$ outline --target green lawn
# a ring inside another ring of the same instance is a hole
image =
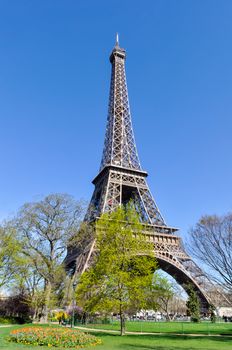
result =
[[[215,337],[205,336],[195,337],[168,335],[129,335],[122,337],[118,335],[114,335],[98,333],[94,333],[103,340],[103,344],[95,347],[96,348],[90,347],[85,349],[108,350],[180,350],[184,349],[189,350],[227,350],[232,349],[232,338],[226,337]],[[39,346],[39,347],[10,343],[7,341],[7,337],[10,331],[11,330],[22,326],[13,326],[8,328],[0,328],[0,349],[11,350],[48,350],[52,348]],[[53,349],[61,350],[61,348],[55,348]]]
[[[133,332],[166,333],[190,334],[194,333],[195,334],[206,334],[208,335],[213,334],[217,334],[232,335],[232,323],[216,323],[204,322],[200,323],[180,322],[162,322],[126,321],[126,330]],[[90,324],[86,325],[86,327],[98,329],[115,330],[119,330],[120,328],[119,322],[114,322],[110,324]]]

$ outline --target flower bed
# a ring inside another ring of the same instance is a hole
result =
[[[10,334],[10,341],[38,346],[39,345],[43,345],[51,347],[76,348],[81,348],[87,346],[101,344],[101,340],[94,336],[74,329],[63,328],[51,327],[27,327],[14,330]]]

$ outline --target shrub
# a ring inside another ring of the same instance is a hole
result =
[[[17,319],[18,319],[20,323],[27,323],[31,318],[33,314],[33,310],[30,308],[29,303],[29,298],[27,295],[21,294],[17,294],[19,295],[10,296],[6,298],[0,298],[0,317],[7,318],[15,319],[17,324],[18,323]]]
[[[18,343],[28,344],[38,346],[38,345],[42,346],[70,348],[80,348],[86,346],[101,344],[101,340],[94,336],[74,329],[61,328],[53,327],[27,327],[14,330],[10,333],[10,339],[8,340]]]
[[[22,324],[26,322],[27,323],[31,323],[31,320],[27,320],[23,318],[20,317],[0,316],[0,324]]]
[[[110,324],[111,323],[111,319],[107,317],[105,317],[101,319],[100,318],[100,322],[103,324]]]
[[[61,310],[62,311],[57,311],[55,314],[55,319],[59,321],[59,325],[63,320],[63,322],[66,321],[68,321],[66,320],[70,317],[69,316],[66,312]]]
[[[0,317],[0,324],[15,324],[16,323],[15,320],[10,317]]]

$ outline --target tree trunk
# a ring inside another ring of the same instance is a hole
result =
[[[33,314],[33,319],[32,317],[33,321],[34,322],[35,322],[38,316],[38,308],[39,307],[35,306]]]
[[[124,313],[121,308],[121,304],[120,306],[120,334],[121,336],[125,335],[125,317]]]
[[[49,283],[48,281],[45,289],[45,304],[44,311],[43,322],[46,323],[48,322],[48,317],[50,305],[51,292],[52,288],[50,281]]]
[[[176,311],[171,318],[171,320],[172,322],[175,318],[177,314]]]

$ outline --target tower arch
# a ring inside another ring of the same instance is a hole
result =
[[[209,307],[210,303],[210,298],[207,296],[203,286],[200,286],[196,280],[187,272],[183,265],[179,264],[176,264],[174,260],[172,263],[171,259],[168,259],[164,257],[160,258],[157,258],[159,268],[175,279],[175,280],[185,291],[188,295],[188,289],[190,285],[192,288],[196,293],[199,299],[200,303],[200,308],[202,313],[206,313]]]

